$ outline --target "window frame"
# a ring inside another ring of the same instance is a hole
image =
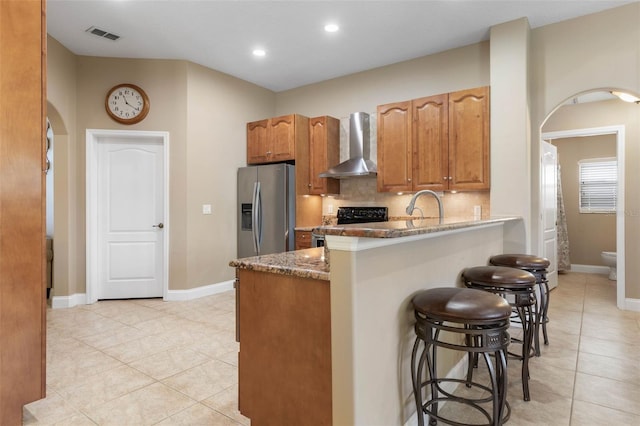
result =
[[[616,157],[602,157],[598,158],[583,159],[578,161],[578,206],[580,214],[614,214],[617,212],[618,196],[618,163]],[[600,180],[593,176],[589,178],[592,188],[588,189],[584,173],[584,165],[592,165],[595,163],[601,163],[601,165],[593,167],[592,172],[598,172],[602,174],[604,179]],[[583,194],[589,193],[592,196],[585,200]],[[600,170],[593,170],[596,167],[600,167]],[[589,200],[595,200],[592,204]],[[604,163],[613,163],[613,165],[609,164]]]

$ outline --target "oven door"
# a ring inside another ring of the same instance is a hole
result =
[[[312,237],[311,244],[313,248],[320,247],[324,247],[325,245],[325,241],[324,236],[325,235],[312,233]]]

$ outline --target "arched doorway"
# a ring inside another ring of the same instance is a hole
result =
[[[56,107],[47,101],[47,116],[50,123],[53,135],[53,142],[48,156],[51,162],[51,166],[46,178],[47,192],[47,237],[52,239],[53,250],[51,299],[57,294],[67,294],[69,285],[69,256],[68,252],[69,242],[69,192],[68,188],[69,172],[69,137],[67,127]]]
[[[615,144],[615,155],[618,161],[618,180],[617,203],[615,218],[615,231],[616,239],[615,243],[618,260],[618,274],[616,303],[619,309],[638,310],[638,306],[634,305],[633,300],[625,297],[626,290],[626,269],[625,259],[629,254],[629,246],[625,238],[629,229],[625,219],[625,153],[629,150],[625,149],[625,128],[629,127],[635,134],[640,132],[636,123],[629,123],[629,117],[637,116],[637,105],[624,102],[611,94],[611,90],[597,89],[576,94],[568,98],[545,117],[539,130],[543,140],[560,140],[573,137],[580,138],[587,143],[590,137],[598,135],[611,135]],[[542,235],[543,229],[540,225],[540,241],[543,241]],[[583,232],[591,232],[588,228]]]

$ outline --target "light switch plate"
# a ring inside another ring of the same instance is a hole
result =
[[[208,215],[212,214],[212,208],[211,204],[203,204],[202,207],[202,213],[206,215]]]
[[[334,204],[330,204],[326,207],[328,207],[328,214],[332,214],[334,210],[333,205]]]

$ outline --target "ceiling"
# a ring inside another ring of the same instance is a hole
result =
[[[47,19],[48,33],[77,55],[130,58],[146,58],[187,60],[228,74],[278,92],[487,40],[491,26],[526,16],[532,28],[538,27],[640,0],[574,0],[532,1],[528,0],[366,1],[299,1],[141,0],[47,0]],[[120,36],[117,42],[99,37],[86,31],[92,26]],[[326,33],[323,28],[329,21],[341,26],[337,33]],[[265,49],[266,57],[254,57],[251,52],[257,48]]]

